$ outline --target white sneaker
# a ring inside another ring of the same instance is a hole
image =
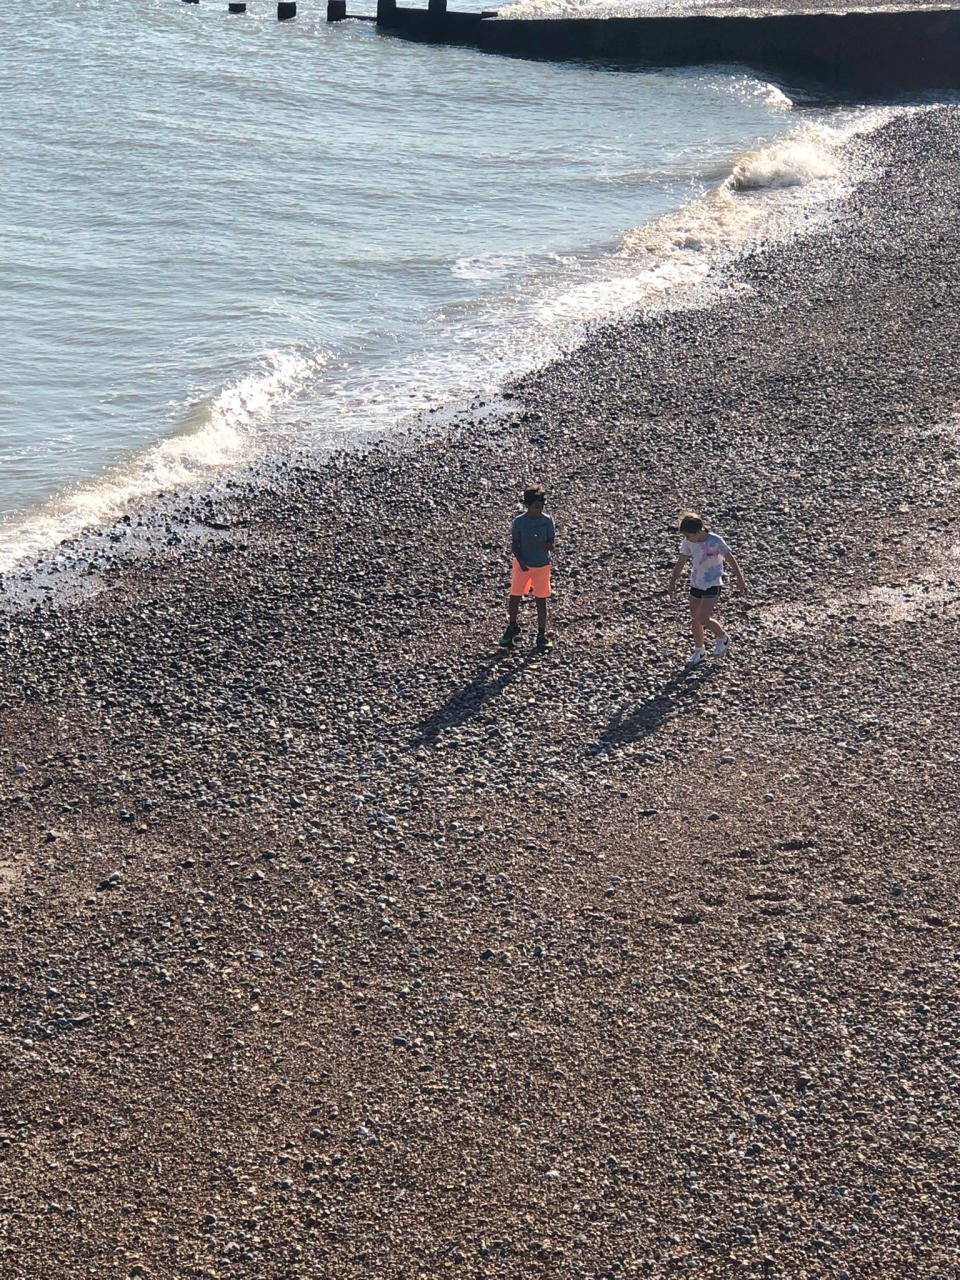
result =
[[[712,652],[712,656],[716,657],[723,656],[729,648],[730,644],[730,636],[725,634],[716,639]]]
[[[703,660],[705,656],[705,649],[702,645],[692,651],[687,661],[687,667],[694,667],[700,664]]]

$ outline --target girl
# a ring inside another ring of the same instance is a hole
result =
[[[691,566],[690,589],[691,623],[695,646],[686,664],[691,667],[698,665],[705,656],[705,632],[716,638],[711,653],[719,657],[727,652],[731,640],[721,623],[713,614],[721,592],[723,574],[726,566],[732,571],[741,594],[745,593],[746,585],[739,565],[729,546],[720,535],[709,532],[707,525],[696,512],[686,511],[681,516],[679,530],[684,536],[667,586],[670,600],[675,600],[677,583],[684,566],[689,562]]]

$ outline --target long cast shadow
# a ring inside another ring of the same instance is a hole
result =
[[[514,653],[505,651],[486,660],[467,684],[458,689],[427,718],[418,725],[410,741],[410,746],[417,747],[436,740],[441,732],[460,726],[477,714],[485,702],[495,697],[524,670],[534,654],[529,652],[519,659]]]
[[[670,678],[659,692],[628,711],[621,708],[612,716],[607,727],[596,743],[587,749],[586,755],[598,755],[610,748],[643,740],[653,734],[668,720],[679,713],[682,697],[696,697],[699,687],[715,678],[716,668],[704,665],[699,671],[682,670]]]

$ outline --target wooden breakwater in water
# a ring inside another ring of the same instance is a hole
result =
[[[960,86],[960,9],[925,8],[732,14],[720,12],[673,16],[660,15],[598,18],[526,19],[447,11],[445,0],[431,0],[427,9],[400,7],[392,0],[379,0],[377,18],[379,30],[411,40],[466,45],[491,53],[539,59],[580,60],[663,67],[717,63],[743,64],[767,75],[852,90],[863,89],[891,94],[926,88],[951,89]]]

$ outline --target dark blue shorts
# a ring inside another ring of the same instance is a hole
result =
[[[691,597],[696,599],[709,598],[714,598],[719,596],[721,591],[721,587],[718,585],[703,589],[691,587],[690,591]]]

